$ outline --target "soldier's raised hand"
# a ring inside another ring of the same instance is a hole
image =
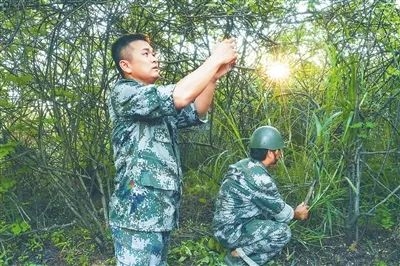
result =
[[[234,64],[238,56],[236,44],[236,39],[234,38],[228,38],[230,39],[225,39],[222,41],[216,44],[216,45],[212,51],[210,58],[217,61],[218,63],[222,65],[227,64]]]

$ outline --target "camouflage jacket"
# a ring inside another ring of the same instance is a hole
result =
[[[271,219],[279,222],[283,222],[287,223],[293,219],[293,208],[286,204],[282,198],[273,179],[265,167],[261,162],[248,158],[240,161],[230,166],[227,173],[224,178],[216,201],[213,223],[214,233],[218,239],[224,239],[234,243],[241,235],[243,226],[249,221],[253,219]]]
[[[122,227],[140,231],[167,231],[173,229],[177,223],[177,214],[180,201],[182,172],[177,139],[178,128],[186,127],[202,123],[192,105],[180,111],[176,110],[173,102],[172,95],[175,85],[157,86],[153,84],[145,86],[133,80],[122,79],[116,83],[108,96],[108,105],[110,117],[112,124],[112,142],[114,154],[114,161],[116,170],[115,185],[115,190],[110,200],[110,225]]]

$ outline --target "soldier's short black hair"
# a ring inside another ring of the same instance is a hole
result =
[[[126,34],[120,37],[112,44],[111,51],[112,57],[117,69],[121,75],[123,75],[123,71],[119,65],[119,61],[123,59],[121,53],[122,55],[122,50],[126,47],[132,42],[141,40],[146,42],[151,43],[150,39],[147,35],[139,33],[134,33],[130,34]]]
[[[258,161],[262,161],[266,158],[268,151],[268,149],[252,148],[250,150],[250,158],[251,158]]]

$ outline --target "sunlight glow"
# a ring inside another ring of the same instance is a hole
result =
[[[280,62],[276,61],[275,62],[271,62],[267,64],[266,68],[266,72],[269,78],[276,81],[282,81],[288,79],[290,75],[290,68],[288,64],[284,62]]]

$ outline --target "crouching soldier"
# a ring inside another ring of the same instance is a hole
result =
[[[214,235],[221,244],[230,251],[225,258],[225,262],[229,265],[262,265],[268,261],[288,243],[291,237],[291,232],[288,224],[292,219],[303,220],[307,219],[309,214],[308,206],[302,202],[294,209],[283,200],[278,190],[273,177],[269,173],[268,169],[276,164],[282,155],[282,150],[284,143],[280,133],[276,128],[269,126],[261,126],[254,131],[250,139],[250,158],[243,159],[229,167],[228,171],[224,177],[216,202],[213,224]]]

